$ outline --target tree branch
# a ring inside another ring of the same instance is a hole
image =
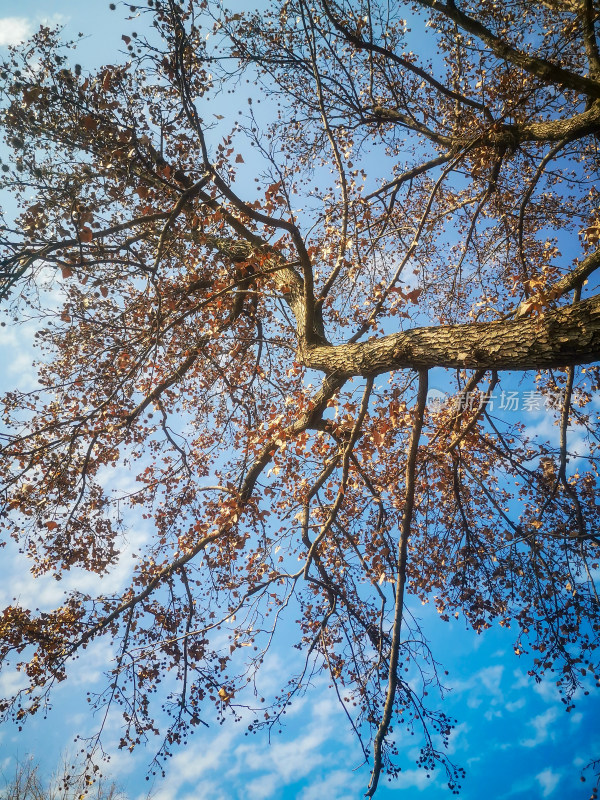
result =
[[[498,58],[509,62],[546,82],[560,85],[567,89],[571,89],[590,97],[600,98],[600,83],[590,78],[584,77],[544,59],[529,55],[504,41],[479,22],[463,13],[452,3],[443,4],[436,0],[416,0],[419,5],[439,12],[463,29],[474,35],[486,44]]]
[[[331,375],[375,375],[397,369],[428,369],[433,367],[508,370],[530,370],[590,363],[600,359],[600,294],[575,305],[545,312],[537,316],[497,322],[423,327],[368,340],[364,342],[340,345],[300,345],[297,358],[307,367],[320,370]]]
[[[405,478],[406,483],[405,487],[404,508],[398,548],[398,562],[397,566],[395,610],[389,664],[388,689],[383,714],[374,742],[374,760],[370,783],[365,796],[372,797],[376,791],[382,766],[382,747],[388,732],[394,706],[398,681],[397,673],[404,606],[404,593],[406,581],[406,571],[409,537],[411,528],[415,494],[415,474],[418,449],[427,397],[428,381],[428,372],[422,369],[419,373],[418,395],[414,423],[408,448]]]

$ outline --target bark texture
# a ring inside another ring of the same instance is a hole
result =
[[[530,317],[499,322],[417,328],[360,343],[332,346],[304,346],[299,353],[300,361],[310,368],[337,375],[375,375],[402,368],[424,369],[436,367],[505,370],[529,370],[590,363],[600,359],[600,295],[583,302]]]

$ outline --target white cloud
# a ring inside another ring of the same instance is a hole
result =
[[[534,681],[520,670],[515,670],[513,674],[516,680],[511,686],[511,690],[518,692],[520,696],[523,694],[522,689],[531,689],[547,703],[552,704],[559,702],[561,697],[555,681],[544,677],[540,682]]]
[[[250,800],[266,800],[274,796],[279,785],[279,779],[277,775],[273,773],[269,773],[252,780],[246,784],[246,797]]]
[[[500,686],[503,674],[504,667],[501,665],[496,665],[484,669],[479,672],[477,676],[477,680],[480,681],[490,694],[494,695],[498,699],[503,696]]]
[[[324,726],[318,727],[314,726],[304,735],[285,742],[280,741],[272,742],[267,753],[255,746],[249,745],[240,745],[236,750],[236,756],[241,757],[249,769],[254,770],[263,769],[267,766],[276,771],[281,781],[285,784],[301,779],[327,760],[322,747],[331,732]]]
[[[491,721],[496,718],[500,718],[504,715],[503,714],[501,710],[493,710],[489,709],[485,712],[484,716],[486,720]]]
[[[351,772],[340,770],[335,770],[324,777],[316,781],[304,789],[299,796],[299,800],[321,800],[321,798],[327,798],[327,800],[346,800],[350,797],[360,797],[364,788],[364,780],[357,776]],[[267,798],[273,797],[273,793],[263,796]]]
[[[194,786],[193,794],[198,800],[203,797],[210,797],[218,800],[219,794],[205,793],[209,784],[205,774],[215,770],[221,771],[229,759],[236,732],[232,725],[221,730],[219,734],[210,740],[205,737],[177,753],[171,761],[169,773],[169,780],[162,782],[159,788],[152,793],[153,800],[173,800],[185,797],[185,791],[180,791],[186,784]]]
[[[13,598],[24,608],[52,609],[63,603],[65,595],[73,590],[90,593],[115,594],[122,590],[130,579],[135,562],[132,557],[132,553],[139,553],[151,536],[150,523],[143,522],[130,528],[125,536],[118,541],[119,557],[109,574],[101,576],[77,567],[63,573],[63,579],[57,582],[51,574],[46,574],[33,578],[30,571],[33,562],[11,541],[7,542],[2,553],[2,574],[5,578],[0,585],[0,606],[4,607],[13,603]]]
[[[32,31],[31,21],[24,17],[0,17],[0,46],[15,45],[29,37]]]
[[[521,670],[517,669],[512,672],[516,680],[511,686],[511,690],[518,690],[526,687],[530,688],[532,684],[531,679],[524,673]]]
[[[28,679],[22,673],[15,670],[7,672],[6,667],[0,676],[0,693],[5,697],[9,697],[24,689],[28,686]]]
[[[273,736],[269,744],[264,732],[250,737],[243,736],[246,728],[244,719],[239,726],[231,724],[212,732],[201,732],[196,741],[191,741],[170,760],[168,780],[161,782],[151,793],[152,800],[227,800],[232,797],[243,797],[249,800],[269,800],[301,780],[304,785],[293,795],[302,800],[316,800],[325,796],[329,800],[343,800],[361,795],[366,775],[342,768],[346,765],[359,766],[361,757],[347,741],[350,735],[342,722],[342,712],[330,697],[318,691],[313,702],[306,703],[300,713],[302,719],[294,721],[285,737]],[[407,785],[424,788],[426,779],[424,771],[416,770],[405,778]],[[335,741],[344,758],[339,764],[332,764],[331,742]],[[116,773],[121,774],[124,770],[117,768]],[[323,682],[323,693],[327,685]],[[321,682],[317,680],[316,690]],[[351,763],[356,756],[356,764]]]
[[[516,796],[520,797],[523,795],[529,797],[533,796],[532,791],[534,787],[533,779],[529,778],[522,778],[520,779],[515,779],[508,791],[498,796],[497,800],[507,800]]]
[[[561,777],[559,773],[554,773],[551,768],[547,768],[535,776],[542,789],[542,797],[548,797],[553,793]]]
[[[483,669],[476,673],[467,680],[453,682],[453,692],[459,693],[468,692],[467,704],[469,708],[478,708],[484,700],[492,706],[502,705],[504,701],[504,696],[501,689],[504,667],[501,665],[494,665]]]
[[[90,686],[102,680],[105,673],[112,665],[111,663],[114,658],[114,653],[109,641],[105,639],[101,639],[91,643],[81,661],[78,661],[73,665],[71,675],[71,686]]]
[[[204,781],[191,792],[183,794],[182,796],[177,795],[177,800],[231,800],[231,795],[221,786],[215,782],[208,782]],[[156,797],[159,795],[153,794],[152,797]]]
[[[558,425],[558,420],[554,413],[546,411],[544,416],[534,424],[526,426],[525,432],[528,437],[533,440],[547,440],[552,446],[558,446],[559,442],[560,432]],[[570,466],[569,469],[573,470],[582,457],[588,456],[590,451],[589,445],[586,441],[586,436],[585,427],[576,423],[568,426],[567,433],[568,449],[570,456],[569,462]]]
[[[447,749],[446,751],[448,755],[452,755],[458,751],[456,750],[466,751],[468,748],[468,734],[471,728],[466,722],[462,722],[454,727],[450,735]]]
[[[535,729],[535,734],[532,738],[521,740],[520,744],[525,747],[535,747],[545,742],[549,737],[553,738],[552,724],[558,716],[558,712],[556,708],[550,708],[545,712],[533,718],[529,724]]]
[[[427,777],[426,771],[422,769],[414,769],[410,770],[402,771],[398,777],[390,787],[390,789],[399,790],[410,788],[415,788],[421,791],[431,786],[431,779]]]
[[[0,387],[3,393],[6,389],[13,389],[17,387],[22,391],[27,391],[39,389],[38,374],[33,365],[34,360],[39,359],[41,354],[36,349],[35,333],[40,327],[37,321],[30,321],[16,326],[0,328],[0,360],[4,367],[2,376],[0,376]],[[0,37],[1,35],[1,19],[0,21]]]
[[[536,682],[533,688],[536,693],[547,703],[555,703],[560,701],[561,697],[560,693],[555,681],[547,679],[547,678],[538,683]]]

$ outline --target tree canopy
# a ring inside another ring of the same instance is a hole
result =
[[[600,379],[599,209],[600,65],[597,0],[445,1],[275,0],[258,11],[227,11],[217,0],[151,0],[126,7],[123,61],[92,72],[77,64],[58,32],[42,27],[27,45],[12,49],[0,72],[6,147],[0,180],[19,205],[0,230],[2,299],[14,319],[36,318],[39,389],[10,391],[3,400],[3,530],[29,558],[32,576],[78,570],[103,576],[124,572],[120,555],[129,530],[151,530],[117,592],[68,592],[59,608],[27,609],[16,602],[2,612],[0,653],[5,664],[19,663],[29,685],[0,700],[2,714],[23,720],[43,707],[79,653],[104,636],[114,651],[105,691],[94,705],[123,707],[122,747],[131,749],[162,727],[157,687],[166,681],[169,695],[161,756],[186,739],[189,729],[252,706],[255,729],[272,726],[317,672],[326,673],[373,768],[367,795],[374,796],[383,769],[393,776],[403,763],[391,733],[402,724],[420,731],[422,767],[444,766],[451,790],[458,791],[462,774],[444,750],[453,722],[427,702],[431,687],[444,683],[435,654],[404,604],[411,599],[434,604],[443,618],[462,617],[477,633],[494,624],[514,628],[515,653],[526,653],[532,680],[552,674],[569,709],[574,693],[598,685],[598,390]],[[280,627],[304,658],[273,698],[253,698],[251,686]],[[543,400],[557,436],[543,436],[504,410],[517,384]],[[430,374],[443,388],[445,402],[431,403]]]

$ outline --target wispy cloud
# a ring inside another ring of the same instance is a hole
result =
[[[299,796],[299,800],[316,800],[316,798],[326,798],[329,800],[346,800],[350,797],[358,797],[362,794],[361,789],[364,789],[364,781],[353,773],[346,770],[335,770],[322,778],[317,780],[303,790]],[[272,798],[273,794],[264,796]]]
[[[400,790],[410,788],[414,788],[423,791],[431,785],[431,780],[424,769],[414,769],[401,772],[397,780],[392,784],[390,788],[396,790]]]
[[[501,687],[504,668],[502,665],[495,665],[485,668],[479,671],[465,681],[453,681],[453,693],[468,693],[467,704],[469,708],[478,708],[484,700],[492,706],[503,705],[504,697]]]
[[[222,771],[224,765],[231,763],[231,755],[235,738],[235,731],[230,727],[221,730],[215,737],[210,740],[205,739],[185,748],[177,753],[172,760],[169,781],[161,784],[159,789],[153,792],[153,800],[174,800],[174,798],[185,798],[188,788],[193,790],[194,796],[198,798],[209,797],[217,799],[220,795],[212,793],[214,789],[207,780],[208,774],[212,771]]]
[[[318,728],[314,725],[307,733],[289,741],[272,743],[268,751],[254,745],[242,745],[236,748],[236,756],[251,770],[259,770],[268,767],[276,772],[281,780],[285,784],[294,782],[304,777],[326,761],[326,756],[323,750],[323,746],[330,732],[324,727]]]
[[[533,718],[529,724],[535,729],[535,735],[531,738],[521,740],[520,744],[525,747],[532,748],[544,743],[547,739],[553,735],[552,725],[558,717],[558,710],[555,708],[550,708],[545,712]]]
[[[0,46],[15,45],[28,38],[32,31],[32,24],[30,20],[24,17],[0,17]]]
[[[548,704],[559,702],[561,697],[560,693],[556,685],[556,681],[544,677],[539,683],[534,681],[520,670],[515,670],[513,674],[516,680],[510,687],[511,691],[518,692],[521,697],[523,694],[522,689],[531,689]]]
[[[215,735],[205,734],[175,754],[170,763],[169,778],[151,792],[152,800],[223,800],[242,796],[248,800],[270,800],[284,796],[294,785],[293,796],[303,800],[312,800],[325,797],[329,800],[343,800],[361,795],[366,775],[353,771],[352,758],[358,755],[353,748],[348,733],[340,724],[341,712],[334,700],[325,693],[325,687],[317,693],[312,703],[305,705],[294,728],[298,731],[292,738],[274,736],[269,744],[263,735],[244,737],[246,719],[242,720],[239,726],[229,725],[222,728]],[[426,779],[424,771],[417,770],[406,778],[413,787],[422,788]],[[337,742],[338,750],[332,752],[331,741]],[[345,755],[339,762],[335,760],[342,751]]]
[[[542,789],[542,797],[548,797],[554,792],[560,780],[561,776],[559,773],[554,772],[551,768],[547,768],[535,776]]]
[[[540,696],[546,703],[555,703],[560,701],[561,697],[560,693],[555,681],[546,678],[533,686],[534,692]]]
[[[8,672],[4,670],[0,677],[0,694],[5,697],[8,697],[27,687],[28,682],[22,672],[12,671]]]
[[[270,773],[259,777],[250,781],[246,784],[246,797],[250,800],[267,800],[275,795],[279,785],[279,779],[276,774]]]
[[[467,722],[463,722],[455,726],[450,735],[447,750],[448,755],[452,755],[459,751],[465,752],[468,748],[469,744],[468,735],[472,727]]]

